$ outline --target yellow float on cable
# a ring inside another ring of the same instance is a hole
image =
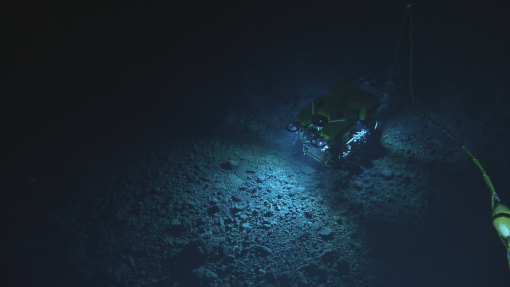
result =
[[[493,209],[492,216],[493,220],[493,224],[498,233],[499,236],[507,250],[507,256],[509,263],[509,269],[510,267],[510,210],[504,205],[498,202]]]

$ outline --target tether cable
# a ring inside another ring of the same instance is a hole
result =
[[[403,20],[400,32],[398,41],[395,55],[392,67],[391,69],[390,82],[389,84],[391,85],[390,91],[393,92],[394,84],[393,80],[394,72],[398,55],[402,37],[404,29],[407,16],[408,13],[410,9],[406,9]]]
[[[445,127],[428,116],[419,106],[414,95],[412,83],[413,59],[413,37],[412,14],[413,3],[409,3],[406,7],[407,12],[409,13],[410,29],[410,54],[409,77],[409,87],[412,100],[414,106],[424,118],[431,122],[446,133],[458,143],[462,148],[471,158],[473,162],[479,169],[482,173],[483,178],[491,193],[491,204],[493,224],[506,249],[508,262],[510,268],[510,210],[505,205],[501,204],[499,197],[494,188],[490,178],[479,161],[467,147],[463,143],[463,142]]]
[[[492,196],[492,210],[496,204],[500,201],[498,196],[487,173],[485,171],[478,159],[474,156],[472,152],[466,147],[462,141],[445,127],[441,124],[429,117],[420,107],[417,103],[416,99],[413,92],[412,80],[413,80],[412,74],[413,70],[413,37],[412,14],[412,8],[413,4],[411,3],[406,6],[407,11],[409,12],[410,32],[410,54],[409,77],[409,87],[412,100],[414,106],[424,118],[431,122],[446,133],[458,143],[462,148],[471,158],[472,160],[482,173],[485,182],[489,188],[491,192]]]

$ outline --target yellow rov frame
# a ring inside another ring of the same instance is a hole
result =
[[[293,144],[299,139],[303,146],[303,150],[304,154],[324,164],[329,167],[333,167],[339,160],[348,156],[365,141],[371,130],[375,129],[376,123],[374,114],[379,106],[379,99],[374,95],[345,81],[340,81],[331,88],[328,96],[320,96],[313,101],[300,112],[294,122],[286,127],[289,132],[297,132],[296,138]]]

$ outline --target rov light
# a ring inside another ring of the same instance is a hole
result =
[[[369,131],[370,130],[362,129],[361,131],[354,133],[352,137],[346,144],[346,151],[343,152],[342,156],[345,157],[346,157],[353,151],[352,146],[353,144],[362,142],[366,142],[366,137],[370,134]]]
[[[327,141],[323,140],[323,138],[318,136],[314,137],[310,140],[311,144],[317,148],[322,148],[326,146],[327,145]]]
[[[295,132],[299,130],[299,128],[296,124],[292,123],[293,124],[289,124],[286,128],[289,132]]]

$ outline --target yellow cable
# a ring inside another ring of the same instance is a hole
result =
[[[414,96],[412,84],[413,53],[413,37],[412,14],[412,3],[407,5],[407,11],[409,12],[410,30],[410,55],[409,78],[409,84],[412,101],[415,107],[423,117],[434,124],[440,129],[446,133],[458,143],[462,148],[472,159],[472,160],[482,173],[485,182],[491,191],[493,200],[497,200],[499,203],[499,199],[489,177],[482,166],[479,161],[472,153],[463,143],[463,142],[445,127],[428,116],[418,105]],[[493,201],[493,208],[495,204]]]
[[[482,173],[483,178],[491,193],[491,202],[493,213],[493,217],[498,205],[505,207],[501,203],[489,176],[487,174],[479,161],[467,147],[463,144],[461,140],[452,133],[442,125],[435,121],[426,114],[418,105],[414,96],[412,85],[413,52],[413,38],[412,15],[412,8],[413,4],[409,3],[406,8],[409,13],[410,29],[410,55],[409,78],[409,84],[412,101],[415,107],[423,117],[434,124],[439,128],[445,132],[457,142],[462,148],[471,158],[473,162],[479,169]],[[507,258],[510,266],[510,242],[503,240],[503,238],[507,238],[506,230],[504,231],[495,225],[495,227],[499,235],[502,239],[506,249],[507,253]]]
[[[399,50],[400,44],[401,44],[401,40],[403,33],[405,25],[405,23],[409,9],[407,9],[404,15],[404,16],[399,37],[396,51],[392,68],[391,67],[390,83],[391,87],[390,91],[393,92],[393,87],[395,86],[393,83],[393,77]]]

